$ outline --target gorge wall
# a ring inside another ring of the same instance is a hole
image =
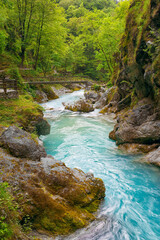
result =
[[[115,125],[114,130],[110,134],[110,138],[115,139],[118,145],[131,143],[152,145],[157,146],[160,144],[160,2],[157,0],[134,0],[131,4],[129,10],[126,23],[126,29],[121,41],[120,50],[121,53],[119,67],[117,73],[117,77],[114,81],[117,88],[115,93],[111,102],[112,103],[115,98],[115,94],[118,95],[116,106],[116,111],[118,114],[117,124]],[[113,107],[114,103],[110,105]]]

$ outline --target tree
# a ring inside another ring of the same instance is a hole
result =
[[[30,43],[31,38],[32,34],[33,26],[33,21],[36,10],[36,5],[37,1],[35,0],[14,0],[16,11],[15,17],[19,18],[18,19],[18,28],[19,36],[21,40],[21,50],[20,54],[21,60],[21,65],[23,66],[27,47]],[[32,31],[31,29],[32,27]]]
[[[4,26],[7,20],[7,13],[4,3],[3,5],[3,1],[0,1],[0,54],[2,54],[5,48],[6,44],[6,38],[7,36]]]
[[[56,65],[56,58],[59,58],[64,56],[65,46],[66,31],[65,24],[66,21],[64,17],[64,13],[63,9],[57,6],[53,1],[49,0],[41,0],[38,7],[38,24],[37,22],[33,43],[34,59],[35,65],[34,63],[35,70],[37,67],[39,58],[44,61],[45,58],[47,62],[48,67],[51,63]]]

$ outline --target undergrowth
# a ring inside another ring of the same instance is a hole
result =
[[[18,206],[17,203],[14,202],[14,199],[8,189],[9,187],[8,183],[0,183],[0,239],[3,240],[13,239],[14,232],[20,231],[19,230],[20,226],[18,224],[18,214],[17,210]]]

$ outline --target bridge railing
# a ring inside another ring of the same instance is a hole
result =
[[[78,83],[76,84],[80,83],[78,84],[82,83],[86,84],[89,82],[85,80],[83,81],[84,80],[80,81],[37,81],[33,82],[33,81],[24,82],[24,84],[37,85],[43,85],[48,84],[46,85],[59,84],[67,84]]]
[[[13,90],[18,91],[17,82],[18,81],[14,79],[2,78],[4,79],[0,79],[0,89],[3,89],[5,94],[7,93],[7,90]]]

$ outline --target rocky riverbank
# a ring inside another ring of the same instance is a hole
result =
[[[69,169],[63,162],[56,160],[51,156],[47,156],[43,146],[38,142],[38,138],[33,140],[31,135],[23,130],[13,126],[2,132],[0,139],[0,159],[1,181],[9,183],[10,189],[15,201],[19,207],[17,208],[19,221],[22,227],[26,225],[30,226],[30,230],[35,229],[39,232],[49,235],[66,234],[80,228],[84,227],[91,221],[95,219],[94,211],[95,213],[101,201],[105,195],[105,188],[101,179],[96,178],[90,173],[86,174],[78,169]],[[18,235],[14,235],[12,239],[17,239]],[[29,239],[33,239],[32,235]],[[18,238],[22,240],[26,238]]]
[[[160,144],[160,87],[159,83],[160,70],[159,65],[160,61],[160,49],[157,44],[160,36],[158,31],[160,19],[160,6],[159,2],[154,0],[138,2],[136,0],[131,3],[128,16],[125,33],[121,42],[121,60],[119,65],[119,69],[117,73],[117,79],[114,79],[117,88],[115,94],[120,95],[115,105],[115,109],[117,116],[117,122],[112,133],[110,135],[111,138],[115,140],[118,145],[131,144],[138,144],[146,146],[153,146],[149,149],[157,148]],[[147,161],[155,164],[159,166],[159,158],[152,160],[151,153],[146,157]],[[159,149],[157,149],[153,155],[158,156]],[[142,26],[140,21],[137,20],[141,17],[144,23]],[[140,10],[135,11],[135,8]],[[147,6],[145,9],[145,3]]]

